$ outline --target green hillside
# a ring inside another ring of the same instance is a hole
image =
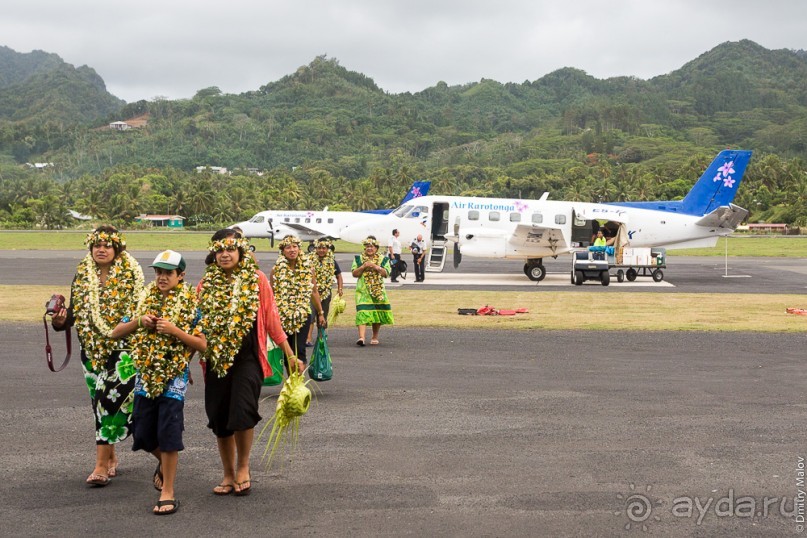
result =
[[[736,202],[752,210],[752,219],[807,224],[807,145],[807,59],[802,51],[768,50],[748,40],[721,44],[671,73],[650,80],[622,77],[600,80],[570,66],[524,83],[502,83],[487,79],[454,87],[441,82],[418,93],[388,94],[371,79],[323,56],[274,82],[240,95],[224,94],[216,87],[201,89],[192,99],[143,101],[124,105],[104,91],[104,84],[89,67],[73,68],[52,55],[36,52],[25,64],[8,49],[0,50],[0,221],[8,226],[55,225],[62,219],[42,217],[68,207],[106,219],[127,219],[140,212],[176,212],[200,223],[236,220],[267,207],[337,207],[357,209],[394,205],[412,179],[429,179],[437,193],[532,197],[549,190],[553,198],[580,200],[671,199],[681,197],[719,148],[739,147],[756,151]],[[147,117],[145,125],[119,133],[105,127],[110,120]],[[196,174],[197,166],[227,167],[234,175]],[[25,162],[47,162],[55,165],[37,173],[19,167]]]

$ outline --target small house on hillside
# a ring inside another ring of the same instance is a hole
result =
[[[135,217],[135,220],[141,222],[147,222],[156,227],[183,228],[185,218],[178,215],[144,215],[146,214]]]
[[[124,131],[131,129],[131,126],[127,123],[123,121],[116,121],[109,124],[109,127],[111,130]]]
[[[222,175],[227,175],[230,173],[226,167],[214,166],[196,166],[196,173],[201,173],[206,171],[210,171]]]
[[[45,170],[45,169],[54,167],[54,164],[49,162],[39,162],[35,163],[25,163],[25,166],[32,169],[39,170]]]

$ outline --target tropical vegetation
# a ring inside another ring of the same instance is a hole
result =
[[[365,75],[343,68],[336,59],[319,57],[286,77],[240,95],[224,94],[216,87],[200,89],[192,99],[140,101],[126,104],[107,93],[101,79],[87,66],[75,70],[50,53],[23,55],[0,46],[0,226],[8,228],[55,228],[76,226],[68,210],[128,226],[141,213],[178,214],[191,226],[207,227],[244,219],[265,208],[357,210],[393,206],[413,180],[431,180],[433,193],[530,198],[548,191],[552,198],[589,201],[669,199],[681,198],[717,152],[726,146],[756,151],[735,202],[751,211],[749,221],[807,225],[807,55],[802,51],[768,50],[748,40],[720,45],[671,73],[647,81],[629,77],[598,80],[575,68],[563,68],[534,81],[505,84],[486,79],[456,87],[441,82],[418,93],[388,94]],[[140,127],[119,131],[107,127],[114,120],[129,120]]]

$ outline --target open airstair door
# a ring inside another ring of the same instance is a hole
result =
[[[441,272],[444,266],[447,252],[446,242],[443,240],[436,240],[429,250],[429,258],[425,270],[431,272]]]

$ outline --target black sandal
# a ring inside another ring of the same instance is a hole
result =
[[[175,513],[178,509],[180,504],[178,500],[174,499],[168,500],[161,500],[157,502],[156,506],[154,507],[159,509],[152,512],[156,515],[169,515]],[[164,506],[172,506],[171,510],[164,511],[160,511],[159,508]]]
[[[162,491],[162,486],[164,479],[163,475],[161,471],[161,460],[157,466],[153,475],[153,484],[154,488],[158,491]],[[159,478],[160,484],[159,488],[157,485],[157,481]],[[174,512],[169,512],[172,513]]]

